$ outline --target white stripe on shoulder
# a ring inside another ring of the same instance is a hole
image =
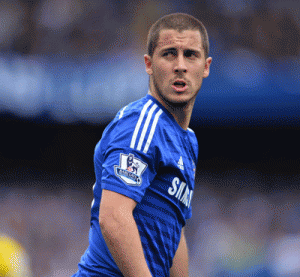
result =
[[[156,127],[157,124],[160,116],[163,112],[161,108],[156,114],[153,122],[152,125],[148,138],[148,139],[144,148],[143,152],[146,154],[149,148],[151,142],[153,138],[153,137]]]
[[[188,128],[186,129],[188,130],[193,133],[195,132],[191,129],[189,128]]]
[[[148,128],[150,121],[152,117],[153,113],[157,107],[157,106],[155,103],[151,108],[148,114],[142,131],[139,142],[137,148],[138,151],[140,151],[142,147],[143,142]]]
[[[148,100],[148,101],[144,106],[142,110],[139,118],[134,131],[131,142],[130,147],[130,148],[134,148],[135,146],[135,144],[140,127],[146,112],[149,106],[151,105],[152,101],[153,100]]]
[[[123,116],[125,109],[129,106],[125,106],[120,112],[119,118],[120,120]]]

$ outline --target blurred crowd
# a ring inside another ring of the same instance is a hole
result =
[[[1,184],[2,188],[0,196],[0,235],[10,237],[14,239],[25,249],[30,260],[28,264],[33,275],[28,276],[21,272],[20,276],[25,277],[63,277],[70,276],[75,273],[80,257],[88,244],[88,236],[91,199],[85,194],[70,189],[65,191],[53,192],[44,192],[54,184],[50,183],[38,184],[39,189],[23,189],[21,183],[20,188],[16,188],[14,184]],[[3,277],[16,277],[20,275],[8,275]],[[2,253],[5,249],[0,249],[0,258]],[[9,187],[14,185],[14,190]],[[82,185],[91,185],[85,183]],[[1,258],[0,260],[0,269],[1,267]]]
[[[292,276],[300,276],[300,192],[289,190],[274,191],[270,193],[264,193],[264,184],[257,181],[249,180],[254,176],[248,175],[248,189],[236,189],[241,182],[237,178],[225,176],[219,179],[211,176],[199,177],[193,200],[193,216],[187,225],[186,230],[190,254],[190,277],[283,277]],[[88,243],[88,235],[90,215],[91,192],[92,182],[82,181],[81,185],[84,190],[80,191],[72,189],[72,183],[66,184],[66,189],[57,191],[50,191],[52,183],[48,182],[38,184],[27,181],[27,183],[11,184],[3,184],[0,196],[0,233],[13,238],[23,246],[30,258],[30,266],[33,277],[61,277],[70,276],[76,271],[78,262]],[[299,183],[299,176],[292,179],[295,184]],[[274,178],[279,184],[283,179]]]
[[[194,200],[194,210],[189,234],[191,259],[190,264],[190,272],[193,277],[292,277],[300,276],[300,209],[299,192],[295,193],[291,191],[274,191],[270,193],[263,193],[264,184],[257,182],[252,183],[254,190],[244,190],[233,192],[229,189],[226,190],[226,183],[235,183],[234,179],[224,179],[221,183],[224,187],[220,188],[222,193],[209,183],[199,188],[198,194]]]
[[[206,79],[201,91],[202,99],[195,102],[195,112],[201,112],[203,117],[197,124],[202,123],[204,118],[210,122],[221,120],[227,124],[238,124],[240,116],[256,117],[258,113],[266,118],[277,116],[287,124],[291,124],[290,119],[299,114],[300,76],[299,70],[300,62],[300,15],[297,1],[272,0],[233,0],[208,0],[204,1],[170,0],[143,1],[139,0],[113,1],[105,0],[0,0],[0,112],[14,113],[22,117],[38,118],[44,112],[54,120],[67,124],[79,121],[91,123],[108,122],[121,107],[147,94],[148,76],[144,70],[143,55],[146,51],[146,41],[149,28],[159,17],[172,12],[188,12],[203,21],[208,30],[213,60],[210,77]],[[228,112],[232,108],[236,114]],[[269,124],[266,119],[263,124]]]
[[[287,0],[260,0],[237,0],[195,1],[163,0],[149,1],[133,0],[129,1],[87,0],[1,0],[0,5],[0,52],[13,52],[26,55],[48,55],[93,56],[114,51],[122,51],[126,48],[133,48],[144,52],[147,32],[151,24],[162,15],[173,12],[188,12],[202,20],[207,27],[214,43],[218,44],[221,49],[244,48],[255,51],[257,55],[261,55],[269,59],[289,56],[298,56],[300,47],[300,22],[299,5],[297,1]]]

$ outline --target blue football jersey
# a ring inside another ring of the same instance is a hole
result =
[[[119,111],[114,119],[103,132],[102,137],[95,149],[94,159],[96,182],[93,189],[94,197],[91,212],[91,225],[89,237],[89,246],[79,264],[79,269],[89,273],[83,276],[107,276],[123,276],[114,261],[102,236],[99,224],[99,211],[102,189],[110,190],[124,195],[131,198],[137,202],[133,215],[137,224],[148,266],[153,276],[169,276],[169,270],[172,265],[172,261],[179,244],[182,228],[185,224],[187,219],[192,216],[191,202],[193,194],[198,151],[198,143],[194,133],[190,128],[186,131],[180,127],[171,114],[154,98],[149,94],[143,98],[130,104]]]

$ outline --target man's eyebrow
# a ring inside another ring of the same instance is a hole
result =
[[[178,49],[174,47],[168,47],[170,48],[164,48],[160,50],[162,51],[177,51]],[[184,52],[188,51],[195,52],[201,52],[201,50],[193,48],[186,48],[188,49],[184,49]]]
[[[173,47],[169,47],[171,48],[165,48],[161,50],[162,52],[169,51],[177,51],[177,49]]]
[[[192,48],[187,48],[189,49],[185,49],[184,52],[188,52],[186,51],[197,53],[201,53],[201,50]]]

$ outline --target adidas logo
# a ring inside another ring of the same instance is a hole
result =
[[[184,170],[184,168],[182,156],[180,156],[180,158],[177,164],[178,164],[178,167],[182,170]]]

